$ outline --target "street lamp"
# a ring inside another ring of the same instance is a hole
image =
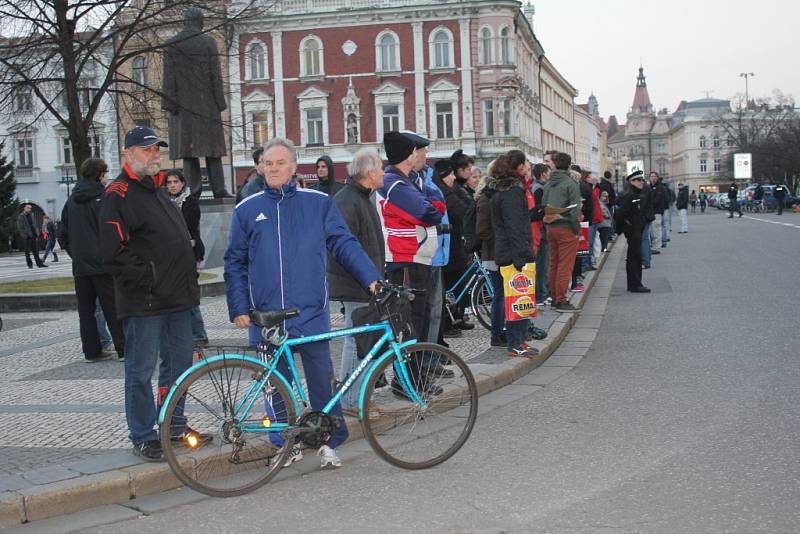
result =
[[[76,182],[76,177],[71,176],[67,170],[66,174],[62,176],[60,181],[62,189],[66,188],[67,198],[69,198],[70,194],[70,186]]]
[[[752,77],[756,75],[752,72],[747,72],[743,73],[740,73],[740,77],[743,77],[745,80],[746,87],[746,91],[745,108],[749,102],[749,77]]]

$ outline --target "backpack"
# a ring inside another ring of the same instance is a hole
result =
[[[465,212],[462,225],[462,234],[466,251],[470,255],[475,252],[480,252],[481,248],[481,241],[477,238],[476,231],[476,222],[477,202],[471,202]]]

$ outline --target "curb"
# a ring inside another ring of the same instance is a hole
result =
[[[77,310],[77,300],[74,292],[52,292],[48,293],[9,293],[0,295],[0,313],[40,312]],[[221,278],[200,282],[200,297],[213,297],[225,294],[225,282]]]
[[[136,504],[126,502],[182,487],[166,463],[152,463],[135,465],[25,489],[0,493],[0,529],[20,526],[26,523],[73,513],[105,505],[118,504],[136,509]],[[518,380],[540,366],[556,351],[580,316],[581,311],[560,314],[553,324],[545,340],[534,343],[541,353],[537,359],[514,359],[495,365],[492,372],[476,371],[475,378],[480,398]],[[585,279],[586,292],[572,295],[571,301],[578,307],[582,307],[617,243],[613,242],[607,253],[598,262],[597,270],[590,272]],[[351,444],[363,438],[362,426],[355,418],[348,418],[348,426],[351,430],[347,443]],[[221,285],[224,293],[224,281],[212,283]]]

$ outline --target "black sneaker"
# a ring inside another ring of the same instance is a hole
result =
[[[426,384],[424,388],[418,392],[422,398],[429,398],[439,395],[444,391],[442,387],[437,385],[434,382],[429,384]],[[391,385],[391,390],[393,395],[401,399],[410,401],[410,399],[403,388],[394,378]]]
[[[164,461],[162,448],[159,440],[152,440],[133,445],[133,454],[148,462],[160,462]]]
[[[455,327],[461,330],[471,330],[475,328],[475,324],[468,322],[464,320],[461,320],[453,324]]]

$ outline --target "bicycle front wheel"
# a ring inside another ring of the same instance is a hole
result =
[[[291,450],[291,443],[281,438],[278,431],[294,424],[297,416],[291,392],[274,376],[264,383],[265,367],[240,358],[224,358],[197,368],[180,384],[167,405],[165,418],[160,427],[161,441],[165,457],[173,472],[180,481],[195,490],[216,497],[229,497],[245,494],[263,485],[277,474]],[[187,418],[191,432],[185,432]]]
[[[418,343],[404,349],[402,362],[390,357],[382,363],[370,374],[370,382],[365,390],[363,426],[366,439],[378,455],[391,464],[406,469],[423,469],[435,466],[447,460],[461,448],[471,433],[477,416],[478,392],[472,373],[466,363],[452,351],[439,345],[428,343]],[[412,400],[411,388],[416,392],[421,401]]]
[[[488,286],[484,277],[480,276],[470,293],[471,305],[472,309],[480,324],[486,329],[491,330],[491,310],[493,298],[490,287]]]

